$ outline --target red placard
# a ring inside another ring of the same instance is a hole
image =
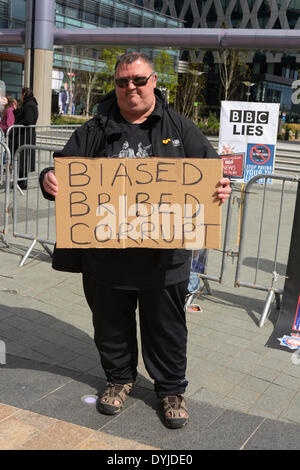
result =
[[[230,154],[224,155],[220,155],[223,161],[223,176],[230,177],[228,178],[233,178],[242,179],[244,176],[244,165],[245,155],[242,151],[242,153]]]

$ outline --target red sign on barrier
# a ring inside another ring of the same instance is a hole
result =
[[[245,154],[243,153],[235,153],[237,154],[220,155],[223,161],[223,176],[230,177],[228,178],[233,178],[242,179],[244,176],[244,164]]]

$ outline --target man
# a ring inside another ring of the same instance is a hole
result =
[[[68,108],[70,95],[68,89],[68,83],[64,83],[64,88],[59,94],[59,104],[61,111],[62,114],[67,114],[68,112]]]
[[[103,414],[114,414],[120,411],[127,396],[131,391],[137,375],[137,360],[138,356],[135,313],[138,301],[139,308],[142,352],[145,366],[154,383],[155,391],[162,408],[164,423],[171,428],[180,428],[188,422],[188,413],[183,395],[188,382],[185,376],[186,364],[187,331],[184,306],[191,263],[191,252],[187,250],[169,250],[134,248],[121,249],[55,249],[52,267],[57,269],[83,273],[83,282],[86,299],[93,313],[93,322],[95,330],[95,341],[107,379],[107,388],[97,402],[97,409]],[[118,155],[125,141],[136,151],[140,141],[144,147],[152,145],[151,155],[158,157],[190,157],[217,158],[217,154],[197,127],[189,120],[170,109],[156,86],[157,76],[153,69],[153,65],[148,56],[137,52],[123,55],[115,66],[115,90],[109,93],[100,103],[98,116],[76,130],[60,155],[65,156],[110,157]],[[42,190],[46,198],[56,197],[59,189],[53,170],[45,169],[40,176]],[[216,193],[221,203],[230,196],[229,179],[223,178]]]

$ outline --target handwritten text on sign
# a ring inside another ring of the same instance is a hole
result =
[[[198,159],[194,158],[174,159],[163,158],[143,159],[117,159],[65,157],[55,159],[55,172],[59,186],[59,192],[56,198],[56,216],[57,248],[124,248],[128,247],[177,248],[195,249],[204,247],[211,248],[220,248],[221,207],[215,193],[222,175],[222,162],[217,159]]]

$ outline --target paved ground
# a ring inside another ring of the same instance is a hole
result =
[[[0,449],[150,449],[173,450],[228,449],[300,449],[300,365],[293,364],[291,352],[269,349],[265,344],[273,331],[278,312],[274,307],[263,328],[257,327],[266,297],[266,292],[250,289],[233,287],[235,265],[228,259],[224,284],[210,282],[211,296],[204,291],[196,299],[203,312],[188,312],[187,319],[189,334],[188,363],[187,376],[190,384],[186,395],[191,417],[189,425],[181,430],[168,430],[162,424],[151,382],[140,359],[138,382],[123,411],[116,417],[101,416],[92,404],[86,402],[86,397],[93,398],[104,389],[105,381],[94,344],[91,316],[83,295],[80,275],[57,272],[51,269],[50,258],[45,252],[34,249],[23,267],[17,266],[30,243],[8,234],[9,249],[0,241],[0,354],[1,370],[0,399]],[[288,188],[287,198],[288,214],[282,216],[283,244],[276,268],[284,274],[293,210],[294,188]],[[273,269],[271,239],[267,237],[263,254],[260,273],[265,280]],[[252,235],[244,261],[245,275],[249,282],[253,268],[255,247]],[[211,252],[209,256],[208,271],[214,274],[218,273],[221,254]],[[274,205],[280,198],[280,188],[274,184],[270,193],[270,203],[273,209],[269,214],[273,221],[275,212]],[[251,214],[249,233],[258,231],[257,223],[258,209],[254,202]],[[232,249],[236,241],[238,210],[233,215]],[[268,236],[274,232],[267,217]],[[19,195],[21,207],[25,200]]]

